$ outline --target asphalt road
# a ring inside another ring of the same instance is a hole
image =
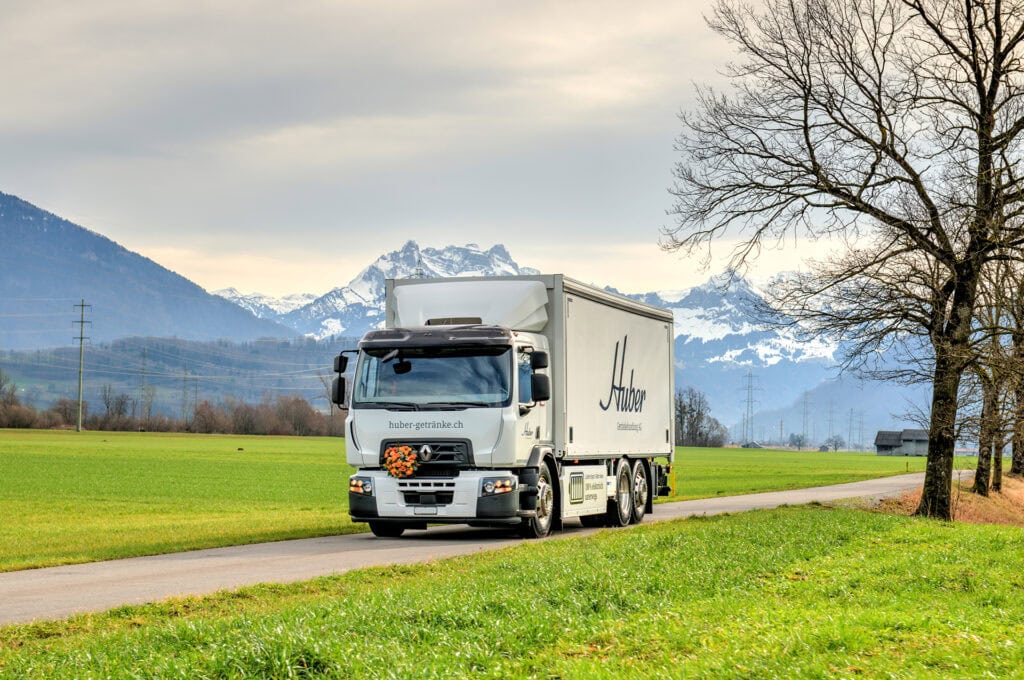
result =
[[[425,532],[411,531],[399,539],[380,539],[367,533],[246,545],[40,569],[0,573],[0,625],[60,619],[79,613],[101,611],[120,606],[157,601],[174,596],[199,595],[264,582],[287,583],[372,566],[423,562],[490,550],[522,542],[505,531],[452,526],[432,528]],[[878,499],[922,486],[923,472],[833,486],[658,504],[644,522],[663,521],[697,515],[709,515],[854,498]],[[570,521],[565,529],[550,538],[586,535],[595,532]]]

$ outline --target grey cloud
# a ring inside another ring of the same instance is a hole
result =
[[[425,242],[440,244],[448,237],[497,243],[511,233],[540,237],[616,239],[628,230],[636,240],[654,242],[666,208],[676,112],[691,94],[690,81],[710,78],[714,52],[692,4],[664,1],[570,3],[473,1],[297,3],[184,3],[91,1],[86,3],[16,2],[1,11],[17,33],[0,44],[0,60],[8,66],[4,108],[0,110],[0,187],[65,215],[91,217],[88,226],[123,241],[221,243],[242,237],[251,244],[318,243],[341,232],[373,249],[385,235],[396,242],[426,230]]]

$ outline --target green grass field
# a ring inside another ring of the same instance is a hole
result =
[[[0,571],[262,541],[362,531],[366,525],[352,525],[347,516],[347,477],[352,471],[344,462],[344,442],[333,438],[270,437],[139,433],[0,430]],[[727,449],[679,449],[674,470],[676,499],[760,492],[845,482],[923,469],[924,459],[887,458],[864,454]]]
[[[674,500],[679,500],[821,486],[921,471],[925,470],[925,457],[889,457],[866,453],[801,451],[779,451],[763,449],[707,448],[677,448],[674,470]],[[973,462],[958,459],[957,463],[973,467]]]
[[[807,507],[664,523],[627,530],[606,530],[588,538],[524,543],[505,550],[425,565],[370,569],[287,586],[261,586],[201,599],[177,600],[52,623],[0,629],[0,676],[14,678],[158,677],[163,678],[447,678],[451,677],[596,678],[651,677],[740,678],[904,678],[1019,677],[1024,659],[1024,535],[1016,528],[955,525],[854,510]]]
[[[243,543],[361,531],[347,516],[347,469],[342,440],[326,438],[260,437],[134,433],[4,430],[0,432],[0,566],[0,571]]]

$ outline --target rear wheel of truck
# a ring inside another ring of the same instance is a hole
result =
[[[369,521],[369,526],[372,533],[378,537],[400,537],[403,533],[405,529],[404,525],[394,523]]]
[[[643,460],[638,460],[633,464],[632,473],[632,522],[636,524],[643,522],[646,511],[649,495],[649,487],[646,467]]]
[[[537,485],[538,489],[536,504],[535,516],[531,518],[525,518],[519,529],[522,536],[526,538],[542,538],[550,533],[555,515],[559,510],[557,506],[554,482],[554,476],[549,465],[546,461],[540,467]]]
[[[614,527],[624,527],[629,525],[633,518],[632,468],[628,460],[624,458],[617,462],[615,480],[615,496],[608,501],[607,518],[607,525]]]

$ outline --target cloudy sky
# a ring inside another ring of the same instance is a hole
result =
[[[504,243],[519,263],[634,292],[684,288],[708,277],[695,260],[659,251],[660,228],[673,224],[667,213],[679,112],[692,104],[695,82],[713,82],[732,52],[701,20],[709,0],[635,0],[631,2],[554,2],[465,0],[290,2],[4,1],[0,63],[6,65],[0,119],[0,187],[152,258],[211,290],[228,286],[274,294],[325,291],[344,284],[377,256],[413,238],[425,246]],[[803,248],[767,256],[762,274],[811,253]]]

